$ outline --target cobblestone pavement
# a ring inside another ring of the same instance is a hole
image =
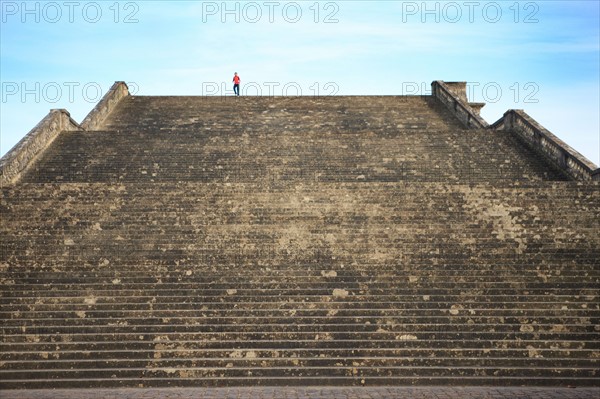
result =
[[[246,399],[408,399],[600,399],[600,388],[569,388],[499,387],[353,387],[346,388],[340,387],[311,387],[299,388],[277,387],[261,387],[259,388],[214,388],[210,389],[196,388],[146,388],[132,389],[128,388],[118,389],[72,389],[50,390],[8,390],[0,391],[0,399]]]

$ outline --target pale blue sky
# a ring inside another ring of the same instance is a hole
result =
[[[600,70],[599,1],[254,1],[12,1],[0,0],[2,15],[0,37],[0,80],[2,84],[0,119],[0,154],[4,154],[53,108],[66,108],[79,123],[116,79],[130,82],[131,90],[141,95],[176,95],[229,94],[232,74],[237,70],[242,78],[242,91],[247,94],[304,95],[428,94],[432,80],[468,81],[472,101],[488,102],[481,115],[491,124],[509,109],[522,109],[596,164],[600,164]]]

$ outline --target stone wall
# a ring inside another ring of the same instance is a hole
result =
[[[80,130],[81,126],[71,118],[69,112],[63,109],[54,109],[36,126],[10,151],[0,160],[0,186],[2,186],[16,182],[20,176],[30,164],[34,162],[37,157],[45,151],[62,131]]]

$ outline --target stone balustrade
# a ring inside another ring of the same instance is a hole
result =
[[[80,125],[71,118],[69,112],[63,109],[54,109],[8,153],[0,159],[0,185],[12,184],[19,180],[23,173],[35,160],[41,154],[49,147],[62,131],[81,130],[96,130],[115,108],[121,99],[129,95],[128,87],[125,82],[117,81],[90,113],[86,117]]]
[[[432,86],[433,96],[443,103],[463,124],[470,128],[488,128],[498,131],[511,131],[518,135],[536,151],[544,155],[555,165],[577,180],[593,180],[600,181],[600,169],[575,150],[539,124],[522,110],[508,110],[501,119],[491,125],[480,117],[479,112],[483,105],[479,103],[469,103],[466,94],[466,82],[453,82],[433,81]]]
[[[84,130],[96,130],[117,105],[121,99],[129,95],[128,87],[124,81],[117,81],[91,112],[85,118],[81,125]]]
[[[469,104],[467,99],[466,92],[466,82],[452,82],[434,81],[432,84],[432,95],[442,102],[447,108],[451,110],[460,121],[470,128],[487,128],[488,124],[479,114],[479,110],[484,106],[480,103]]]
[[[494,130],[511,131],[517,134],[527,143],[561,169],[577,180],[600,180],[600,169],[582,155],[542,126],[522,110],[508,110],[500,120],[489,127]]]
[[[18,179],[28,166],[32,164],[38,156],[44,152],[58,136],[63,131],[81,130],[81,126],[71,118],[69,112],[63,109],[52,109],[47,116],[43,119],[10,151],[0,160],[0,186],[13,183]]]

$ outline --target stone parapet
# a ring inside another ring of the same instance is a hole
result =
[[[34,162],[37,157],[45,151],[62,131],[80,130],[81,126],[70,117],[70,113],[63,109],[52,109],[46,117],[39,122],[23,139],[0,160],[0,186],[2,186],[16,182],[25,170]]]
[[[478,103],[469,103],[466,94],[466,82],[452,82],[434,81],[432,84],[432,95],[440,101],[464,124],[470,128],[488,128],[488,123],[479,115],[480,109],[486,104]]]
[[[600,180],[600,170],[589,160],[542,126],[522,110],[508,110],[501,119],[490,126],[491,129],[501,131],[511,131],[519,136],[535,150],[543,155],[551,162],[577,180]]]
[[[103,122],[106,118],[115,108],[120,100],[130,94],[126,83],[122,81],[117,81],[100,101],[92,111],[86,116],[81,125],[84,130],[96,130]]]

